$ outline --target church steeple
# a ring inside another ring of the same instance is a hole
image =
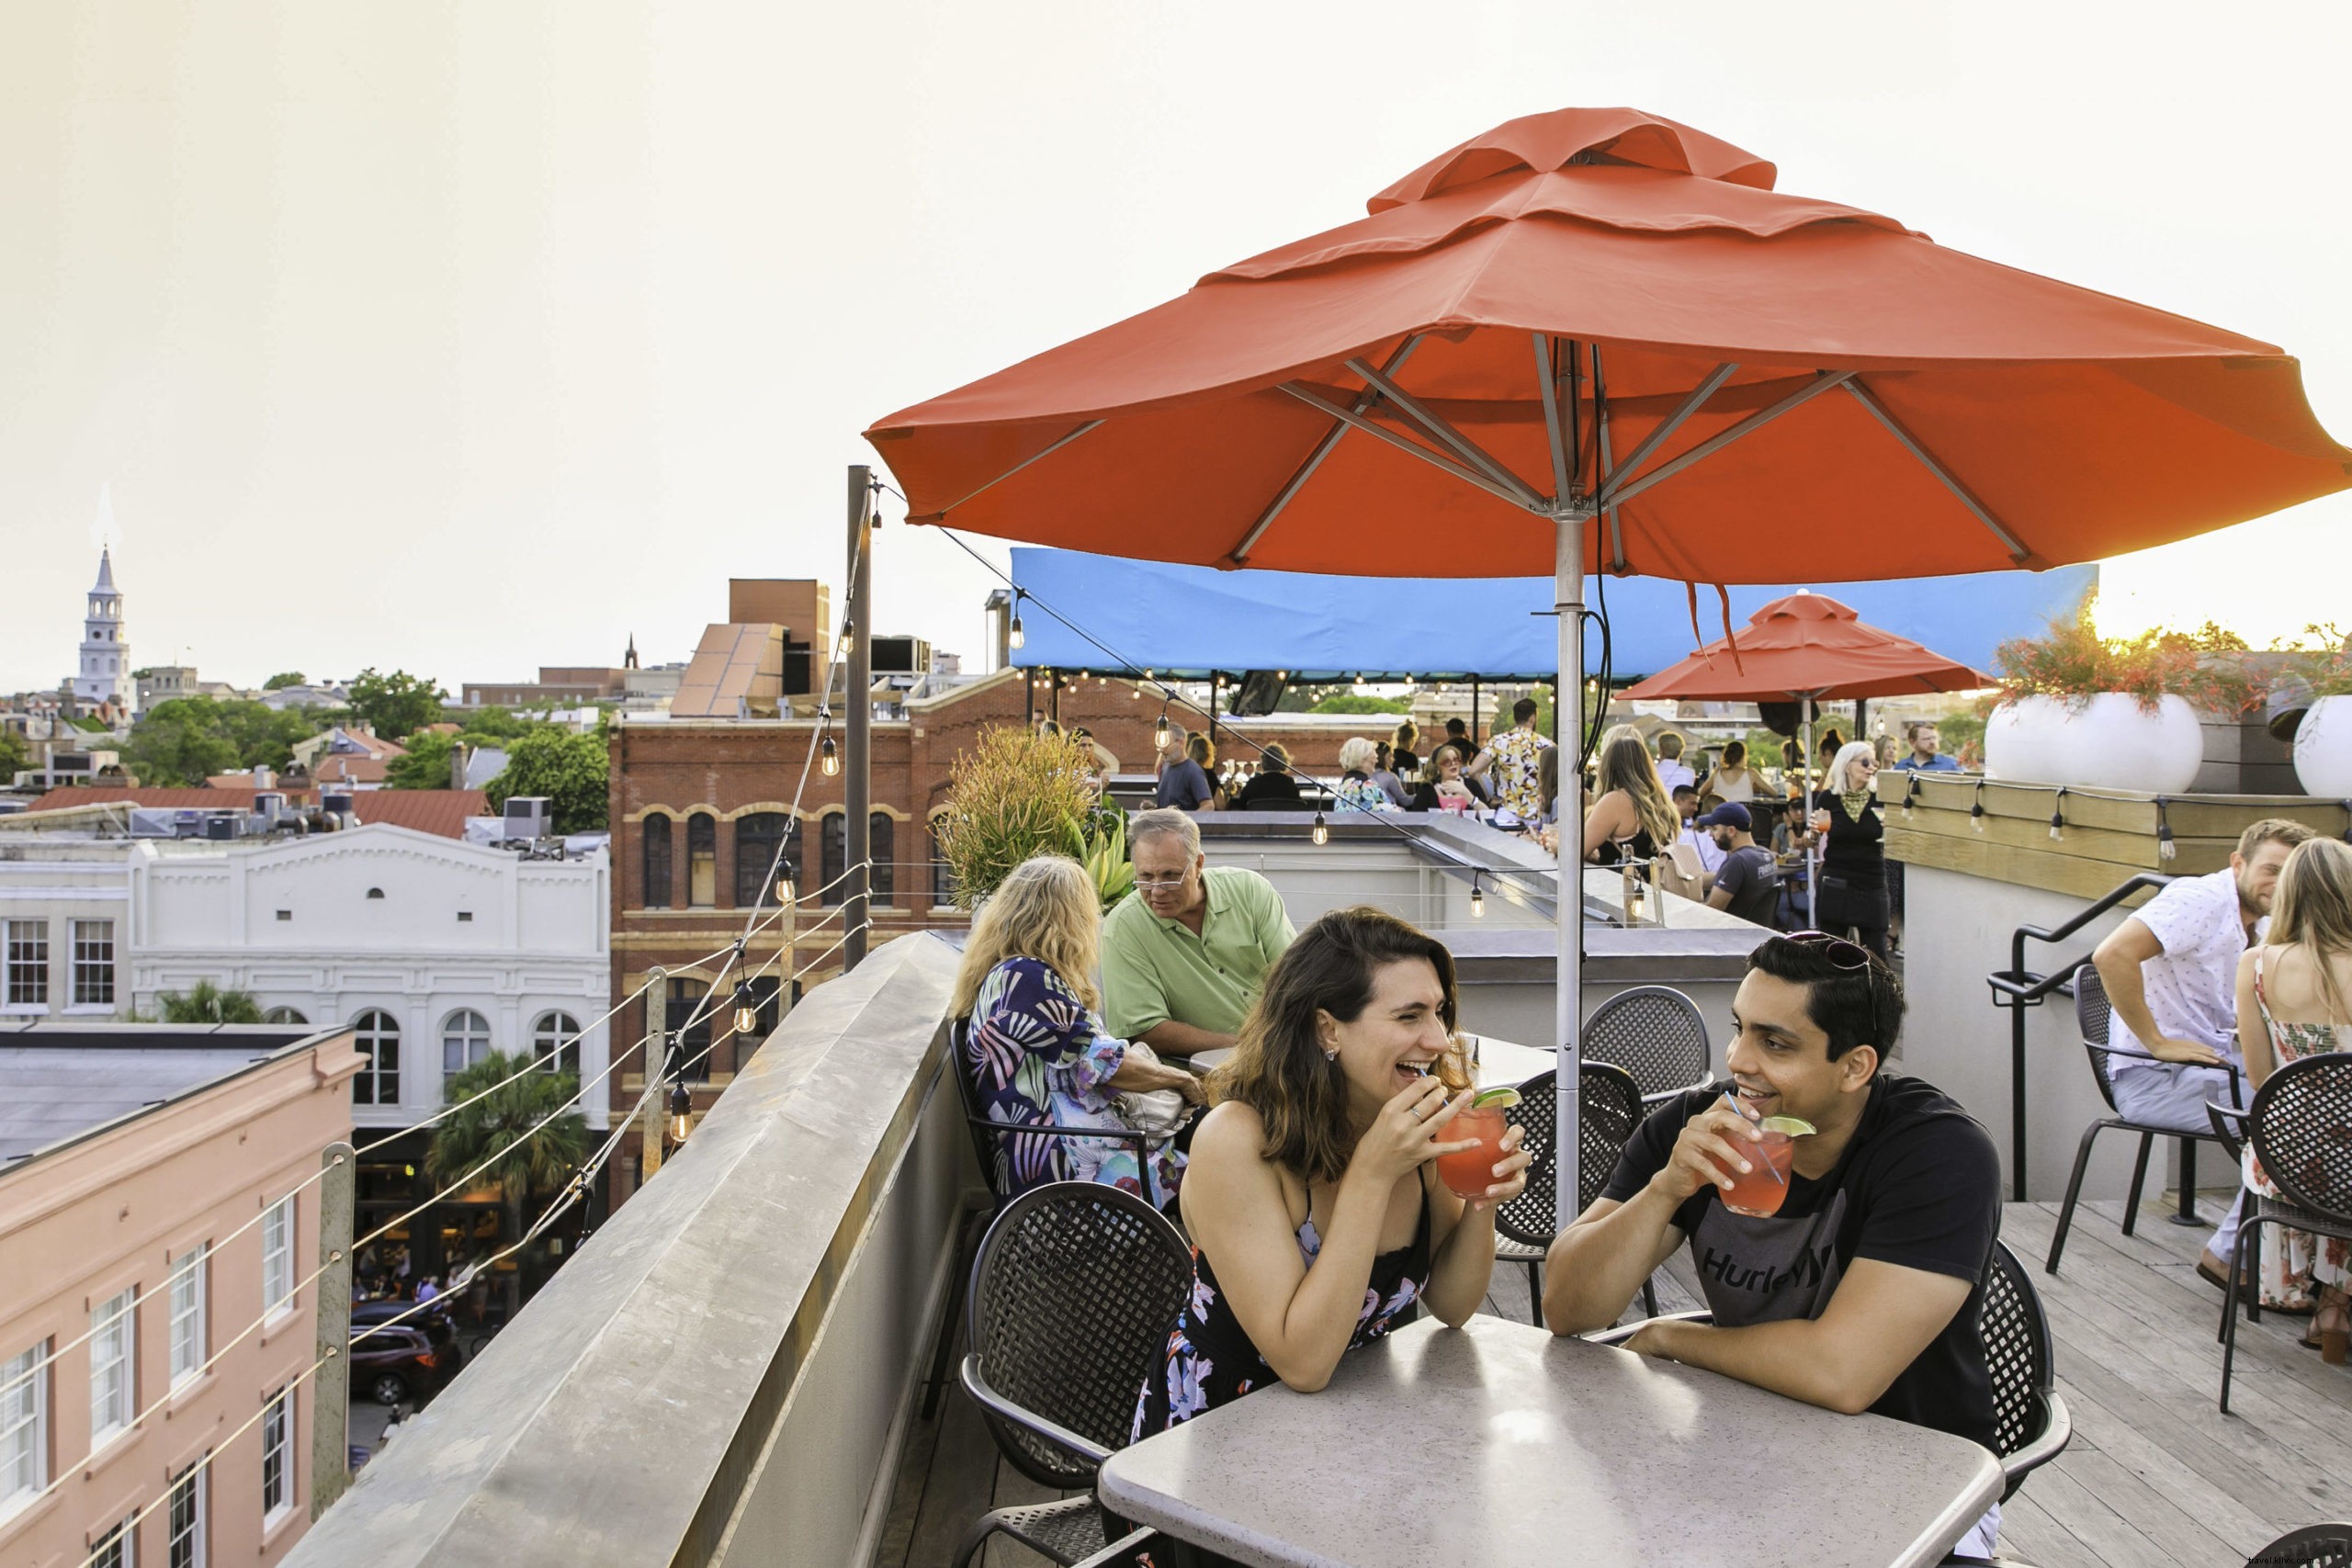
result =
[[[639,656],[634,645],[633,632],[629,636],[625,654],[624,670],[636,670],[639,668]]]
[[[122,597],[114,581],[109,547],[102,547],[101,562],[95,586],[89,591],[79,666],[72,684],[76,696],[93,702],[111,702],[128,712],[134,705],[135,686],[131,677]]]

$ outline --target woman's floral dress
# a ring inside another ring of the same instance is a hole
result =
[[[1382,786],[1368,774],[1351,770],[1341,777],[1336,790],[1338,808],[1342,810],[1352,809],[1373,812],[1386,812],[1397,809],[1396,804]]]
[[[1164,1430],[1278,1380],[1219,1292],[1210,1263],[1196,1246],[1193,1249],[1195,1284],[1169,1336],[1162,1365],[1147,1375],[1140,1393],[1130,1441]],[[1353,1349],[1408,1322],[1430,1273],[1430,1213],[1426,1188],[1416,1234],[1408,1247],[1375,1257],[1349,1348]],[[1303,1258],[1311,1269],[1319,1255],[1321,1239],[1309,1217],[1295,1234]]]
[[[1133,1130],[1118,1112],[1109,1080],[1125,1062],[1128,1043],[1106,1035],[1098,1021],[1048,964],[1034,958],[1015,956],[999,963],[980,987],[965,1045],[983,1115],[1007,1123]],[[1154,1190],[1146,1192],[1132,1145],[1090,1139],[997,1135],[993,1187],[1006,1201],[1035,1186],[1060,1180],[1099,1181],[1116,1186],[1161,1206],[1172,1199],[1181,1178],[1184,1156],[1167,1144],[1153,1148]]]
[[[2266,1247],[2261,1258],[2260,1300],[2265,1306],[2287,1306],[2301,1310],[2309,1304],[2313,1285],[2345,1289],[2352,1280],[2352,1243],[2283,1227],[2272,1227],[2277,1245]],[[2270,1015],[2263,985],[2261,952],[2256,951],[2254,980],[2256,998],[2278,1066],[2306,1056],[2344,1050],[2333,1023],[2283,1023]],[[2249,1139],[2242,1148],[2244,1181],[2248,1190],[2279,1201],[2283,1195],[2262,1168]]]

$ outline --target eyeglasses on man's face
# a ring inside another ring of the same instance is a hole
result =
[[[1135,876],[1135,886],[1147,891],[1173,889],[1182,886],[1191,874],[1190,868],[1170,874],[1149,874],[1139,873]]]

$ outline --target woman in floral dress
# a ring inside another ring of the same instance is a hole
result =
[[[2312,839],[2297,846],[2280,872],[2267,942],[2249,949],[2240,963],[2237,984],[2239,1035],[2250,1084],[2259,1087],[2278,1067],[2305,1056],[2352,1048],[2352,846],[2335,839]],[[2341,1239],[2274,1227],[2275,1245],[2264,1248],[2259,1290],[2264,1305],[2314,1312],[2304,1343],[2321,1349],[2328,1362],[2342,1364],[2352,1348],[2352,1314],[2347,1314],[2347,1285],[2352,1283],[2352,1247]],[[2249,1141],[2243,1150],[2244,1178],[2249,1190],[2275,1199],[2282,1196],[2263,1169]]]
[[[1476,1145],[1446,1139],[1444,1125],[1468,1097],[1450,1098],[1430,1069],[1446,1045],[1457,1015],[1453,963],[1442,944],[1387,913],[1360,907],[1327,914],[1300,934],[1271,970],[1232,1058],[1211,1077],[1216,1105],[1197,1129],[1180,1206],[1193,1244],[1194,1286],[1138,1396],[1134,1435],[1160,1431],[1278,1380],[1306,1393],[1324,1387],[1345,1352],[1399,1326],[1419,1304],[1458,1327],[1483,1302],[1494,1260],[1493,1207],[1521,1192],[1528,1160],[1512,1128],[1484,1199],[1466,1204],[1436,1179],[1435,1157]]]
[[[1099,1021],[1100,998],[1091,977],[1099,967],[1101,920],[1099,897],[1091,877],[1074,860],[1039,856],[1017,866],[989,897],[973,922],[954,992],[952,1015],[967,1021],[961,1069],[972,1074],[983,1115],[1008,1123],[1132,1130],[1116,1100],[1124,1091],[1173,1089],[1195,1104],[1204,1099],[1199,1081],[1189,1070],[1160,1065],[1147,1047],[1107,1036]],[[1166,1142],[1155,1146],[1149,1191],[1131,1142],[1003,1134],[996,1137],[992,1186],[1004,1200],[1037,1185],[1069,1179],[1106,1182],[1164,1206],[1178,1190],[1184,1156]]]

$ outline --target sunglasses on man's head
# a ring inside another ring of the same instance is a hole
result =
[[[1871,955],[1857,943],[1828,932],[1814,930],[1786,934],[1787,941],[1825,955],[1834,966],[1844,972],[1861,972],[1867,976],[1871,964]],[[1877,988],[1874,982],[1869,982],[1868,999],[1872,1037],[1871,1043],[1883,1053]]]

